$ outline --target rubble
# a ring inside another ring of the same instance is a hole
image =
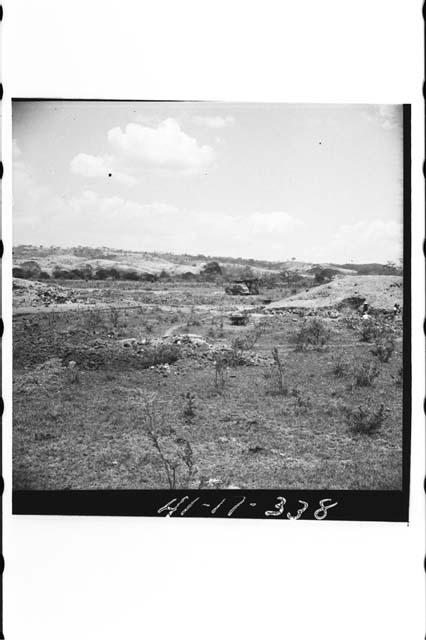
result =
[[[16,307],[27,306],[48,306],[52,304],[78,303],[84,302],[78,298],[77,292],[73,289],[67,289],[58,285],[47,284],[40,282],[27,280],[19,278],[13,278],[13,289],[14,303]]]

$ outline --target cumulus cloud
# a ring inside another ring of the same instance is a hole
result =
[[[76,244],[181,253],[239,256],[283,261],[292,255],[316,261],[349,262],[385,262],[402,258],[403,222],[373,218],[341,226],[329,235],[318,229],[318,237],[325,238],[316,246],[307,240],[306,223],[286,211],[247,211],[236,214],[223,211],[200,211],[183,209],[166,202],[142,202],[117,196],[105,195],[86,189],[73,196],[59,196],[46,186],[38,183],[26,162],[17,142],[13,146],[13,218],[15,243],[54,244],[65,246]],[[96,173],[99,165],[87,163],[88,170]]]
[[[235,125],[235,118],[231,116],[194,116],[194,122],[198,125],[203,126],[214,129],[219,129]]]
[[[110,177],[118,182],[128,186],[131,186],[137,183],[137,179],[133,176],[117,169],[117,161],[112,155],[98,156],[94,156],[84,153],[80,153],[73,158],[70,164],[70,168],[72,173],[86,177]]]
[[[83,153],[77,154],[71,161],[70,168],[73,173],[87,177],[99,177],[108,176],[117,181],[127,185],[135,184],[141,171],[150,169],[180,173],[189,175],[198,173],[213,163],[215,155],[211,146],[199,144],[197,140],[184,132],[177,121],[172,118],[168,118],[154,126],[135,123],[130,123],[123,129],[116,127],[108,131],[107,138],[109,153],[96,156]]]
[[[106,196],[87,189],[74,196],[57,196],[48,188],[38,185],[23,164],[18,167],[17,178],[14,182],[14,203],[13,214],[15,243],[52,244],[67,246],[77,244],[157,251],[162,251],[231,255],[276,259],[285,258],[296,238],[295,234],[303,237],[303,225],[285,212],[248,212],[237,215],[219,211],[199,211],[180,209],[172,204],[160,202],[143,203],[117,196]]]

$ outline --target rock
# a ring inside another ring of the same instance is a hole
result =
[[[134,338],[126,338],[119,341],[120,345],[126,348],[136,348],[138,343],[136,339]]]
[[[216,488],[221,484],[221,480],[217,478],[211,478],[207,481],[206,485],[207,487],[212,488]]]

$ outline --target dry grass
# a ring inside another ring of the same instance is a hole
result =
[[[346,489],[400,489],[402,469],[402,390],[397,385],[401,363],[401,342],[395,341],[395,351],[386,364],[368,354],[372,344],[359,342],[357,334],[342,321],[335,321],[326,348],[295,351],[292,339],[297,325],[292,317],[269,317],[267,326],[255,342],[254,351],[265,360],[254,366],[228,367],[226,360],[201,357],[174,357],[173,353],[162,354],[171,365],[167,373],[158,367],[130,370],[119,363],[113,367],[79,370],[79,384],[67,381],[67,369],[56,355],[62,342],[73,340],[83,348],[90,337],[77,314],[59,314],[51,330],[40,316],[26,326],[21,319],[15,326],[14,413],[14,487],[22,489],[140,489],[170,487],[169,477],[176,486],[199,486],[203,478],[217,479],[222,487],[229,482],[243,488]],[[151,307],[144,314],[129,312],[123,337],[148,336],[144,323],[154,325],[150,337],[162,336],[176,315]],[[271,351],[276,348],[281,365],[283,389],[288,387],[289,393],[264,393],[264,377],[280,371]],[[153,428],[142,399],[156,393],[161,434]],[[245,329],[230,326],[224,319],[221,339],[231,344],[233,339],[253,330],[253,323]],[[345,374],[335,374],[333,362],[351,363]],[[110,332],[114,321],[108,312],[103,332]],[[191,312],[190,305],[180,308],[182,324]],[[196,332],[206,335],[212,322],[203,322]],[[359,376],[352,363],[369,363]],[[354,382],[348,390],[348,379],[361,381],[365,377],[371,381],[365,385]],[[343,402],[352,413],[351,424],[341,408]],[[374,416],[383,403],[383,423],[376,427],[381,415]],[[167,471],[153,437],[170,466]],[[188,399],[189,391],[197,400]]]

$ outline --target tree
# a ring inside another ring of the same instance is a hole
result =
[[[19,277],[30,278],[38,278],[41,272],[41,268],[37,262],[33,260],[22,262],[19,266],[25,275]]]
[[[206,263],[203,267],[201,273],[207,277],[214,277],[220,275],[222,275],[222,270],[218,262],[214,261],[213,261]]]

